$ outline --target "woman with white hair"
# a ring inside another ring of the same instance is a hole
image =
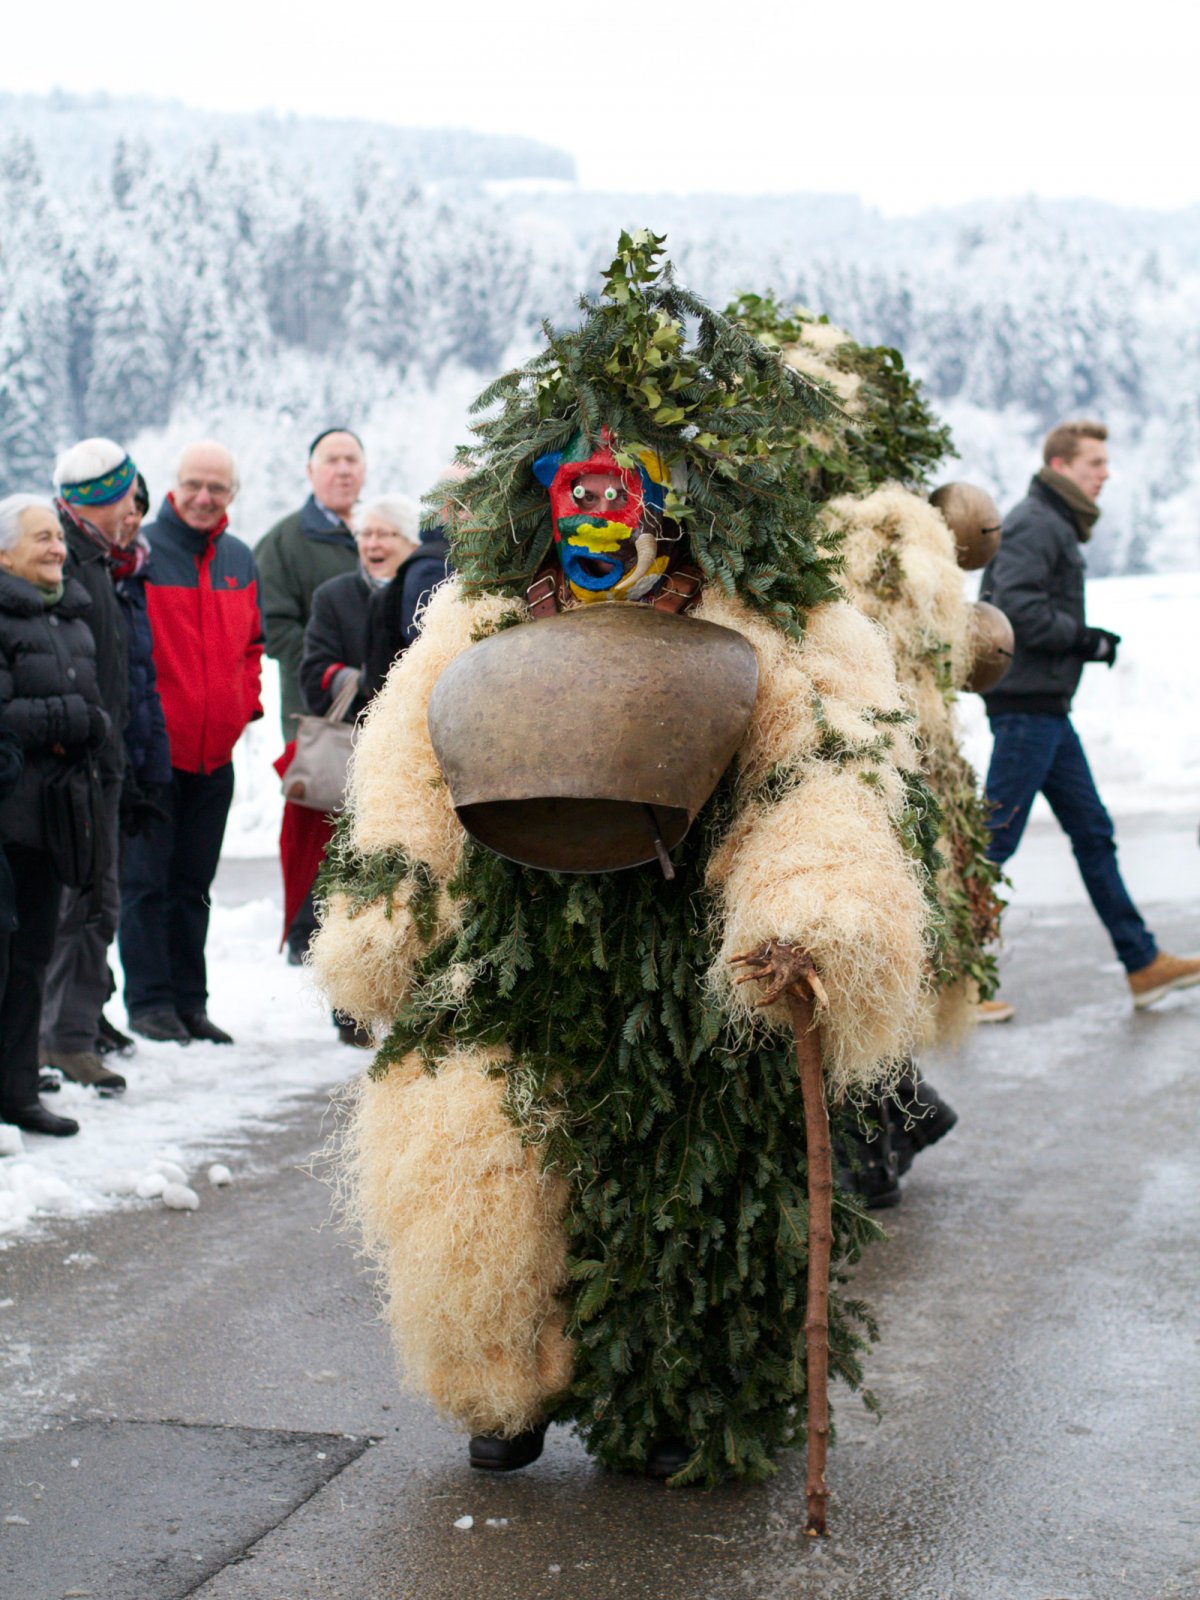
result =
[[[52,502],[36,495],[19,494],[0,499],[0,726],[20,744],[24,767],[0,804],[0,839],[13,882],[16,929],[0,929],[0,1117],[27,1131],[62,1137],[78,1133],[78,1122],[49,1112],[38,1099],[40,1023],[47,966],[53,953],[64,878],[83,889],[104,864],[96,860],[95,755],[108,741],[111,725],[98,688],[95,641],[88,624],[92,601],[82,584],[63,574],[67,546]],[[53,802],[64,794],[73,825]]]
[[[402,494],[390,494],[365,503],[352,518],[359,555],[358,569],[330,579],[314,591],[300,671],[301,691],[309,714],[324,715],[340,693],[352,685],[354,692],[344,716],[352,722],[365,707],[371,694],[364,683],[369,609],[373,597],[387,586],[418,547],[420,510],[417,500]],[[324,815],[289,803],[286,807],[280,843],[285,883],[285,926],[291,960],[301,960],[316,924],[310,891],[333,826]],[[285,772],[290,758],[287,752],[277,768]],[[355,1032],[352,1027],[342,1035],[351,1043]]]
[[[386,586],[418,546],[420,509],[417,500],[397,493],[368,502],[354,515],[353,528],[360,556],[357,570],[328,580],[314,592],[300,672],[301,689],[309,714],[323,715],[339,692],[353,679],[357,684],[365,659],[368,613],[372,596]],[[366,705],[366,697],[357,693],[347,716],[352,719]]]

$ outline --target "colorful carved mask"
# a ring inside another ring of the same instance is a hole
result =
[[[532,465],[536,478],[549,489],[554,535],[560,562],[574,597],[582,603],[637,600],[648,594],[667,573],[670,543],[663,539],[662,519],[669,476],[660,458],[650,450],[641,451],[637,469],[622,468],[616,461],[605,430],[600,447],[593,449],[577,434],[566,450],[539,457]]]

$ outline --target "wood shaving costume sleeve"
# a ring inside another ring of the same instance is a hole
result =
[[[504,1083],[493,1072],[509,1058],[506,1050],[465,1048],[442,1057],[432,1074],[413,1056],[392,1067],[384,1078],[361,1081],[348,1138],[350,1204],[363,1229],[364,1243],[382,1268],[390,1326],[407,1387],[428,1397],[469,1430],[512,1437],[541,1418],[547,1401],[571,1383],[572,1345],[565,1336],[566,1241],[562,1221],[568,1193],[563,1175],[543,1170],[540,1150],[523,1141],[502,1103]]]
[[[887,643],[877,628],[846,604],[828,605],[811,613],[803,642],[793,641],[732,602],[706,598],[699,615],[741,630],[760,654],[760,692],[740,761],[737,809],[726,835],[710,861],[707,880],[718,901],[720,949],[709,975],[731,1013],[784,1031],[790,1023],[782,1002],[765,1013],[756,1008],[756,985],[735,986],[729,959],[771,938],[792,942],[811,955],[829,995],[829,1009],[820,1014],[827,1072],[835,1090],[866,1088],[880,1081],[909,1048],[920,1026],[925,1004],[927,908],[920,869],[907,853],[896,826],[907,802],[903,772],[915,759]]]

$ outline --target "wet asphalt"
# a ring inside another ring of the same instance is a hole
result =
[[[679,1492],[598,1471],[566,1430],[552,1429],[542,1462],[511,1477],[472,1473],[461,1437],[398,1388],[367,1275],[330,1217],[330,1195],[309,1160],[331,1126],[327,1103],[315,1099],[253,1145],[241,1180],[190,1215],[146,1207],[46,1228],[0,1257],[0,1484],[0,1594],[24,1600],[336,1600],[601,1600],[1196,1600],[1200,1591],[1200,989],[1135,1016],[1100,928],[1082,907],[1016,908],[1003,958],[1004,992],[1019,1008],[1013,1025],[979,1030],[962,1055],[926,1068],[962,1120],[945,1142],[920,1156],[857,1281],[883,1325],[867,1374],[884,1412],[876,1423],[850,1395],[836,1392],[830,1539],[804,1538],[803,1461],[789,1457],[769,1486]],[[1200,907],[1161,906],[1153,922],[1168,949],[1200,944]]]

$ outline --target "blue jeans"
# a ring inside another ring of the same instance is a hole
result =
[[[985,788],[992,813],[989,858],[1001,866],[1017,851],[1036,793],[1042,792],[1070,842],[1088,894],[1127,972],[1138,971],[1154,960],[1158,947],[1123,884],[1117,864],[1113,824],[1099,797],[1082,745],[1067,716],[1002,712],[991,719],[994,745]]]

